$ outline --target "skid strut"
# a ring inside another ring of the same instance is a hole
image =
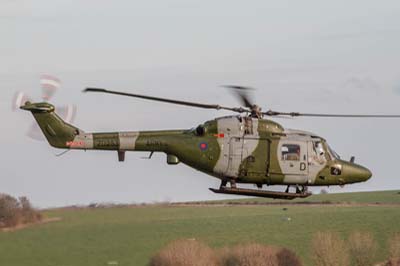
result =
[[[250,189],[236,188],[231,188],[223,186],[222,185],[219,189],[211,188],[209,188],[212,192],[222,194],[228,194],[239,195],[250,196],[261,197],[279,199],[286,199],[291,200],[297,198],[304,198],[308,197],[312,195],[311,193],[306,191],[299,193],[292,193],[284,192],[270,191],[260,190]]]

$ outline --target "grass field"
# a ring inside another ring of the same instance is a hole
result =
[[[178,238],[195,238],[203,241],[213,247],[219,247],[246,242],[255,242],[288,247],[297,252],[306,265],[310,265],[310,240],[315,232],[331,230],[340,233],[344,237],[354,230],[363,230],[372,232],[380,245],[378,261],[384,260],[386,255],[386,240],[393,232],[400,232],[400,205],[390,203],[400,203],[400,194],[394,190],[386,192],[359,193],[313,196],[310,201],[321,201],[363,203],[385,203],[380,206],[346,205],[335,204],[325,205],[288,205],[286,212],[281,205],[211,206],[160,206],[83,209],[63,209],[46,211],[47,217],[61,217],[62,221],[39,225],[12,232],[0,232],[0,265],[31,266],[63,266],[146,265],[151,255],[167,243]]]

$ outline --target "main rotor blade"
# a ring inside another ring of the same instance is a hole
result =
[[[175,104],[188,106],[208,109],[225,110],[233,111],[239,113],[248,112],[250,111],[241,107],[237,108],[226,107],[215,104],[205,104],[193,102],[184,101],[171,99],[162,98],[150,96],[135,94],[123,92],[109,90],[101,88],[87,88],[82,91],[85,92],[95,92],[111,94],[126,96],[140,98],[144,99]]]
[[[379,115],[371,114],[373,115],[347,114],[329,114],[309,113],[288,112],[278,112],[270,110],[266,112],[263,112],[264,115],[271,116],[280,116],[301,117],[317,117],[338,118],[400,118],[400,115]]]
[[[233,89],[234,94],[237,96],[245,107],[251,108],[255,105],[254,104],[249,95],[248,91],[253,89],[248,87],[233,85],[225,85],[222,87]]]

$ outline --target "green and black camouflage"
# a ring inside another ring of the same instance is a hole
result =
[[[279,124],[270,120],[237,115],[218,118],[206,122],[193,129],[94,133],[87,133],[78,128],[63,121],[54,111],[54,106],[48,103],[33,103],[27,102],[21,109],[30,111],[33,115],[51,146],[63,149],[98,150],[109,150],[117,151],[121,154],[127,151],[139,151],[162,152],[168,155],[167,163],[174,164],[180,162],[219,179],[232,181],[236,183],[251,183],[259,186],[266,185],[326,186],[351,184],[368,180],[372,174],[368,169],[353,162],[342,160],[328,145],[325,139],[309,132],[285,129]]]

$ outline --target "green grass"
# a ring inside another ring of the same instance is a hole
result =
[[[0,232],[0,265],[47,266],[95,266],[108,265],[108,262],[117,261],[119,265],[146,265],[151,255],[170,241],[179,238],[195,238],[203,241],[213,247],[219,247],[246,242],[255,242],[288,247],[297,252],[306,264],[310,266],[310,240],[315,232],[331,230],[339,233],[344,237],[354,230],[371,231],[380,245],[378,262],[386,258],[386,239],[395,232],[400,232],[400,206],[346,206],[342,207],[334,205],[320,206],[285,206],[289,209],[284,211],[282,206],[261,206],[210,206],[194,207],[190,206],[174,207],[150,206],[151,207],[66,210],[52,210],[45,213],[50,217],[61,217],[63,221],[40,225],[13,232]],[[340,197],[350,202],[371,202],[367,199],[382,200],[386,203],[391,203],[390,199],[398,192],[376,192],[368,195],[360,194],[325,195],[340,201]],[[286,217],[290,217],[292,221],[287,221]]]

